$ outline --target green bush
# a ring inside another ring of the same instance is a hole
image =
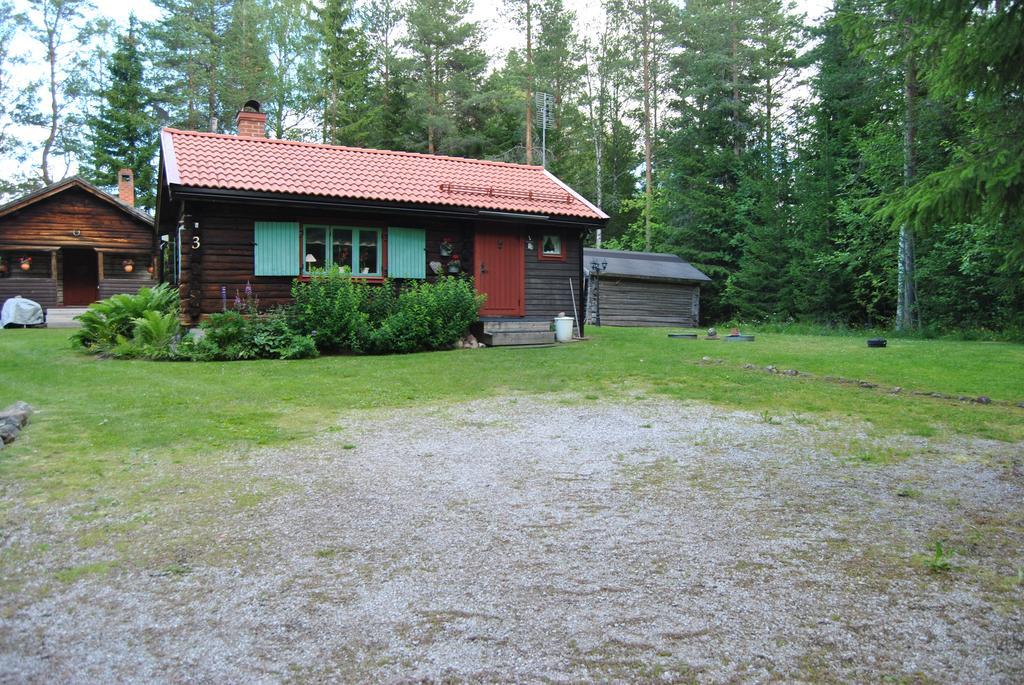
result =
[[[144,347],[153,352],[158,344],[169,350],[171,342],[178,332],[178,292],[164,283],[151,288],[141,288],[136,295],[120,294],[93,304],[82,314],[75,318],[81,322],[81,327],[71,335],[71,342],[87,351],[115,356],[149,356]],[[146,336],[144,340],[136,340],[136,331]]]
[[[336,270],[314,272],[308,281],[294,281],[292,288],[292,295],[295,301],[292,310],[292,324],[296,331],[311,337],[320,351],[334,352],[348,350],[363,351],[370,331],[370,315],[366,309],[376,310],[385,303],[383,297],[379,301],[369,293],[369,286],[353,281],[350,276]]]
[[[296,281],[291,290],[296,303],[291,311],[293,328],[312,337],[321,351],[330,352],[349,351],[381,354],[397,352],[444,349],[452,346],[476,320],[483,296],[476,294],[471,280],[454,277],[442,277],[434,283],[422,282],[413,283],[399,292],[389,280],[376,287],[353,281],[350,275],[336,271],[326,272],[313,273],[308,281]]]
[[[483,302],[484,296],[476,294],[471,281],[454,277],[443,277],[434,283],[421,282],[409,286],[399,294],[393,311],[372,331],[368,350],[377,353],[399,352],[404,353],[425,350],[449,349],[470,327],[477,319],[477,311]]]
[[[269,358],[290,359],[306,358],[316,356],[317,350],[315,343],[311,337],[298,333],[290,327],[287,310],[277,309],[263,315],[252,314],[246,315],[234,310],[213,314],[200,324],[201,336],[189,336],[179,344],[176,353],[178,358],[199,361],[261,359]]]

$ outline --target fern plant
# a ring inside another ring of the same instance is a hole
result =
[[[155,313],[160,317],[173,316],[176,320],[178,311],[178,291],[165,284],[160,284],[152,288],[141,288],[135,295],[119,294],[93,304],[82,314],[76,317],[82,326],[70,336],[73,343],[87,350],[100,353],[110,353],[115,350],[124,351],[126,343],[132,343],[137,320],[145,317],[147,313]]]
[[[166,358],[170,356],[172,343],[180,330],[180,326],[177,312],[173,312],[162,314],[158,311],[148,310],[140,317],[133,320],[133,327],[132,342],[142,355],[151,358]]]

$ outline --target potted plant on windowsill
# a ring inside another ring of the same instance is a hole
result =
[[[19,260],[20,270],[28,272],[31,268],[32,257],[20,257]]]
[[[450,236],[445,236],[440,243],[440,255],[444,257],[452,256],[454,249],[454,238]]]
[[[123,268],[126,273],[132,273],[134,269],[134,259],[124,259],[122,263]]]
[[[458,274],[462,271],[461,263],[461,259],[459,253],[453,253],[448,264],[446,269],[448,274]]]

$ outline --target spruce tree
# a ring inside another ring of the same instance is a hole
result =
[[[320,124],[321,142],[345,145],[366,146],[373,140],[376,111],[379,104],[370,101],[370,77],[371,61],[368,47],[352,0],[339,0],[326,3],[323,8],[316,10],[315,35],[319,50],[307,76],[313,84],[312,109]]]
[[[134,170],[137,206],[147,209],[154,209],[156,183],[155,160],[158,143],[158,126],[152,111],[152,95],[146,87],[142,55],[140,51],[138,24],[132,15],[127,31],[116,38],[116,47],[108,62],[109,81],[99,94],[101,102],[97,115],[88,118],[88,160],[83,169],[83,173],[92,183],[110,188],[117,185],[117,171],[123,167]]]

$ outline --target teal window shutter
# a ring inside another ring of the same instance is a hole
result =
[[[299,239],[299,224],[295,222],[270,222],[256,221],[255,226],[255,264],[254,275],[259,276],[298,276],[301,260]]]
[[[388,275],[392,278],[426,278],[426,245],[425,230],[421,229],[398,228],[388,227]]]

